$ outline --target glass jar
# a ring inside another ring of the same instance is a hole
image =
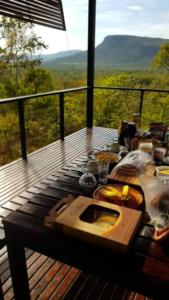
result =
[[[89,192],[90,192],[95,189],[95,188],[97,185],[97,181],[95,177],[92,173],[86,172],[88,173],[84,173],[79,179],[79,185],[85,190]]]

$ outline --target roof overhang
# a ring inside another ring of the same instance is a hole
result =
[[[40,25],[60,30],[66,30],[66,26],[65,23],[63,10],[62,5],[62,1],[60,0],[0,0],[0,14],[11,18],[16,18],[23,21],[29,22]]]

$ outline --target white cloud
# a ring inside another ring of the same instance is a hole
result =
[[[127,6],[127,8],[131,10],[142,11],[144,9],[140,6]]]

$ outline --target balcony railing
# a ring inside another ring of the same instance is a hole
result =
[[[75,88],[55,91],[24,96],[2,99],[0,100],[0,104],[6,104],[17,103],[18,109],[19,128],[20,136],[20,141],[22,157],[25,161],[27,158],[27,146],[26,139],[25,120],[24,105],[25,101],[41,97],[51,96],[58,95],[59,97],[59,107],[60,129],[60,139],[63,140],[65,135],[64,130],[65,126],[64,119],[64,98],[65,94],[74,92],[78,92],[86,90],[91,89],[91,87],[84,86],[84,87]],[[139,97],[139,107],[138,112],[142,115],[144,97],[145,93],[149,92],[168,93],[169,93],[169,90],[153,89],[139,88],[117,87],[113,87],[95,86],[94,89],[115,90],[134,92],[137,92]],[[92,124],[94,120],[90,120],[91,116],[90,111],[89,112],[87,108],[86,113],[86,124]]]
[[[0,104],[6,104],[17,103],[18,108],[18,112],[20,139],[21,148],[22,158],[26,160],[27,158],[27,146],[26,139],[25,120],[24,105],[25,101],[35,99],[41,97],[51,96],[58,95],[59,97],[59,106],[60,126],[60,139],[64,141],[64,130],[65,126],[64,121],[64,95],[68,93],[75,92],[84,91],[82,90],[87,90],[87,86],[83,87],[68,89],[43,93],[40,93],[31,95],[15,97],[3,99],[0,100]]]

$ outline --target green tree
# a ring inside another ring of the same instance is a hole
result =
[[[20,81],[24,76],[26,69],[31,69],[35,66],[41,62],[37,59],[33,59],[33,55],[38,51],[48,47],[33,31],[33,24],[20,21],[13,19],[2,17],[0,25],[0,39],[1,43],[0,48],[0,63],[6,65],[6,67],[8,82],[9,84],[9,77],[11,82],[11,86],[13,90],[13,96],[18,95]]]
[[[161,45],[159,50],[158,52],[153,59],[152,63],[152,67],[163,70],[163,71],[167,71],[168,73],[169,69],[169,43],[166,43]]]

